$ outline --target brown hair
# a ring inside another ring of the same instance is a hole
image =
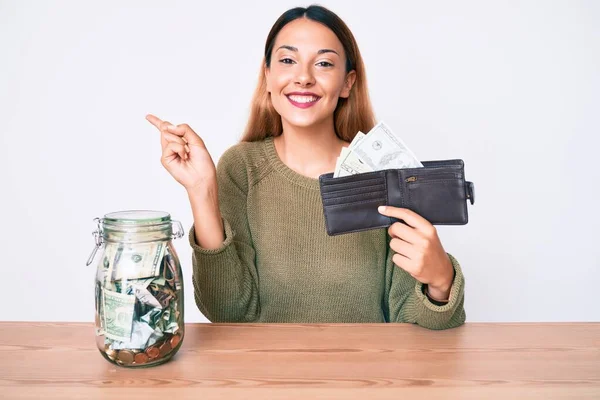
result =
[[[336,14],[322,6],[312,5],[307,8],[298,7],[289,10],[282,14],[272,27],[266,40],[264,57],[261,65],[258,83],[251,102],[250,116],[241,142],[250,142],[262,140],[270,136],[278,136],[283,132],[281,117],[272,105],[270,95],[267,91],[267,84],[264,70],[270,68],[272,50],[276,37],[283,27],[292,21],[301,18],[307,18],[325,25],[334,32],[342,44],[346,55],[346,73],[356,70],[356,79],[348,98],[339,98],[337,106],[334,112],[334,126],[337,137],[350,143],[359,130],[366,133],[375,125],[375,118],[369,96],[366,79],[364,64],[354,36],[348,27]]]

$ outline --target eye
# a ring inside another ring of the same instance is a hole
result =
[[[316,64],[324,67],[332,67],[333,65],[333,64],[326,61],[323,61]]]
[[[279,62],[285,64],[291,64],[295,62],[292,59],[288,58],[284,58],[279,61]]]

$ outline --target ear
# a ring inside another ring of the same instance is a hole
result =
[[[346,76],[344,83],[344,85],[339,97],[344,98],[348,98],[350,94],[350,92],[356,80],[356,71],[352,69]]]
[[[270,70],[265,64],[264,67],[264,74],[266,82],[266,89],[269,94],[271,92],[270,83],[270,78],[269,80],[270,74]]]

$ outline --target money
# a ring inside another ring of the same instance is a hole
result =
[[[333,177],[341,177],[363,172],[369,172],[373,170],[359,158],[360,157],[351,150],[367,135],[359,131],[348,147],[343,147],[337,160],[334,175]]]
[[[153,242],[145,244],[120,244],[116,251],[111,277],[113,281],[125,278],[128,279],[138,279],[157,276],[159,275],[162,260],[166,247],[166,243],[160,242]]]
[[[366,138],[366,136],[363,132],[359,131],[353,139],[349,147],[351,149],[355,147],[365,136]]]
[[[343,160],[340,163],[337,176],[334,173],[334,177],[340,177],[347,176],[360,173],[369,172],[373,171],[374,169],[363,161],[357,153],[350,149],[348,149],[345,153]]]
[[[334,178],[339,176],[340,164],[343,158],[345,158],[349,150],[348,147],[342,147],[340,154],[341,155],[337,157],[336,162],[334,173],[333,178],[334,176]]]
[[[171,251],[167,241],[158,241],[149,243],[137,243],[107,242],[104,257],[98,267],[96,279],[96,331],[98,347],[108,360],[119,365],[153,365],[167,361],[176,351],[184,335],[183,316],[183,286],[181,280],[181,269],[176,255]]]
[[[152,294],[147,288],[154,278],[149,278],[136,281],[129,281],[131,290],[140,303],[149,305],[149,306],[162,309],[163,307],[161,304]]]
[[[362,160],[375,170],[379,170],[397,168],[411,168],[423,166],[412,152],[397,135],[395,135],[389,127],[383,122],[379,122],[353,150],[359,155]]]
[[[399,136],[394,133],[382,120],[372,128],[366,135],[359,131],[349,146],[343,148],[337,162],[333,177],[341,177],[361,173],[389,169],[410,168],[423,167],[415,155],[406,145]]]
[[[179,274],[177,272],[177,264],[174,258],[171,254],[166,254],[163,261],[166,265],[164,269],[164,274],[171,287],[176,290],[181,290],[182,286]]]
[[[102,288],[101,284],[98,282],[96,282],[95,287],[95,306],[97,311],[95,320],[96,324],[96,336],[100,336],[105,334],[104,327],[104,318],[99,317],[104,314],[102,306],[103,303]]]
[[[129,341],[131,336],[131,332],[133,320],[135,297],[134,295],[127,295],[104,289],[102,291],[104,326],[105,336],[111,339],[119,341]]]
[[[105,246],[104,256],[102,262],[102,268],[99,268],[98,276],[97,281],[102,283],[104,286],[108,286],[111,280],[114,263],[114,259],[116,251],[116,246],[112,243],[106,243]]]

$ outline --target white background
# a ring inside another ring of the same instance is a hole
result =
[[[598,245],[600,168],[597,162],[600,143],[600,2],[591,1],[426,1],[352,2],[322,1],[345,20],[355,34],[366,64],[370,89],[377,116],[393,128],[421,160],[460,158],[465,161],[467,179],[476,183],[476,205],[469,206],[470,222],[467,226],[439,227],[443,245],[460,260],[466,277],[467,321],[599,321],[600,250]],[[0,241],[2,262],[1,320],[93,321],[94,268],[84,266],[93,246],[93,218],[114,211],[130,209],[163,209],[182,222],[187,233],[193,219],[185,191],[160,165],[159,133],[143,117],[149,112],[175,123],[188,122],[204,139],[215,162],[226,149],[238,141],[246,121],[268,31],[279,15],[289,8],[305,4],[288,1],[233,2],[95,1],[0,1]],[[206,321],[194,304],[191,281],[191,251],[186,238],[174,242],[183,264],[186,287],[186,322]]]

